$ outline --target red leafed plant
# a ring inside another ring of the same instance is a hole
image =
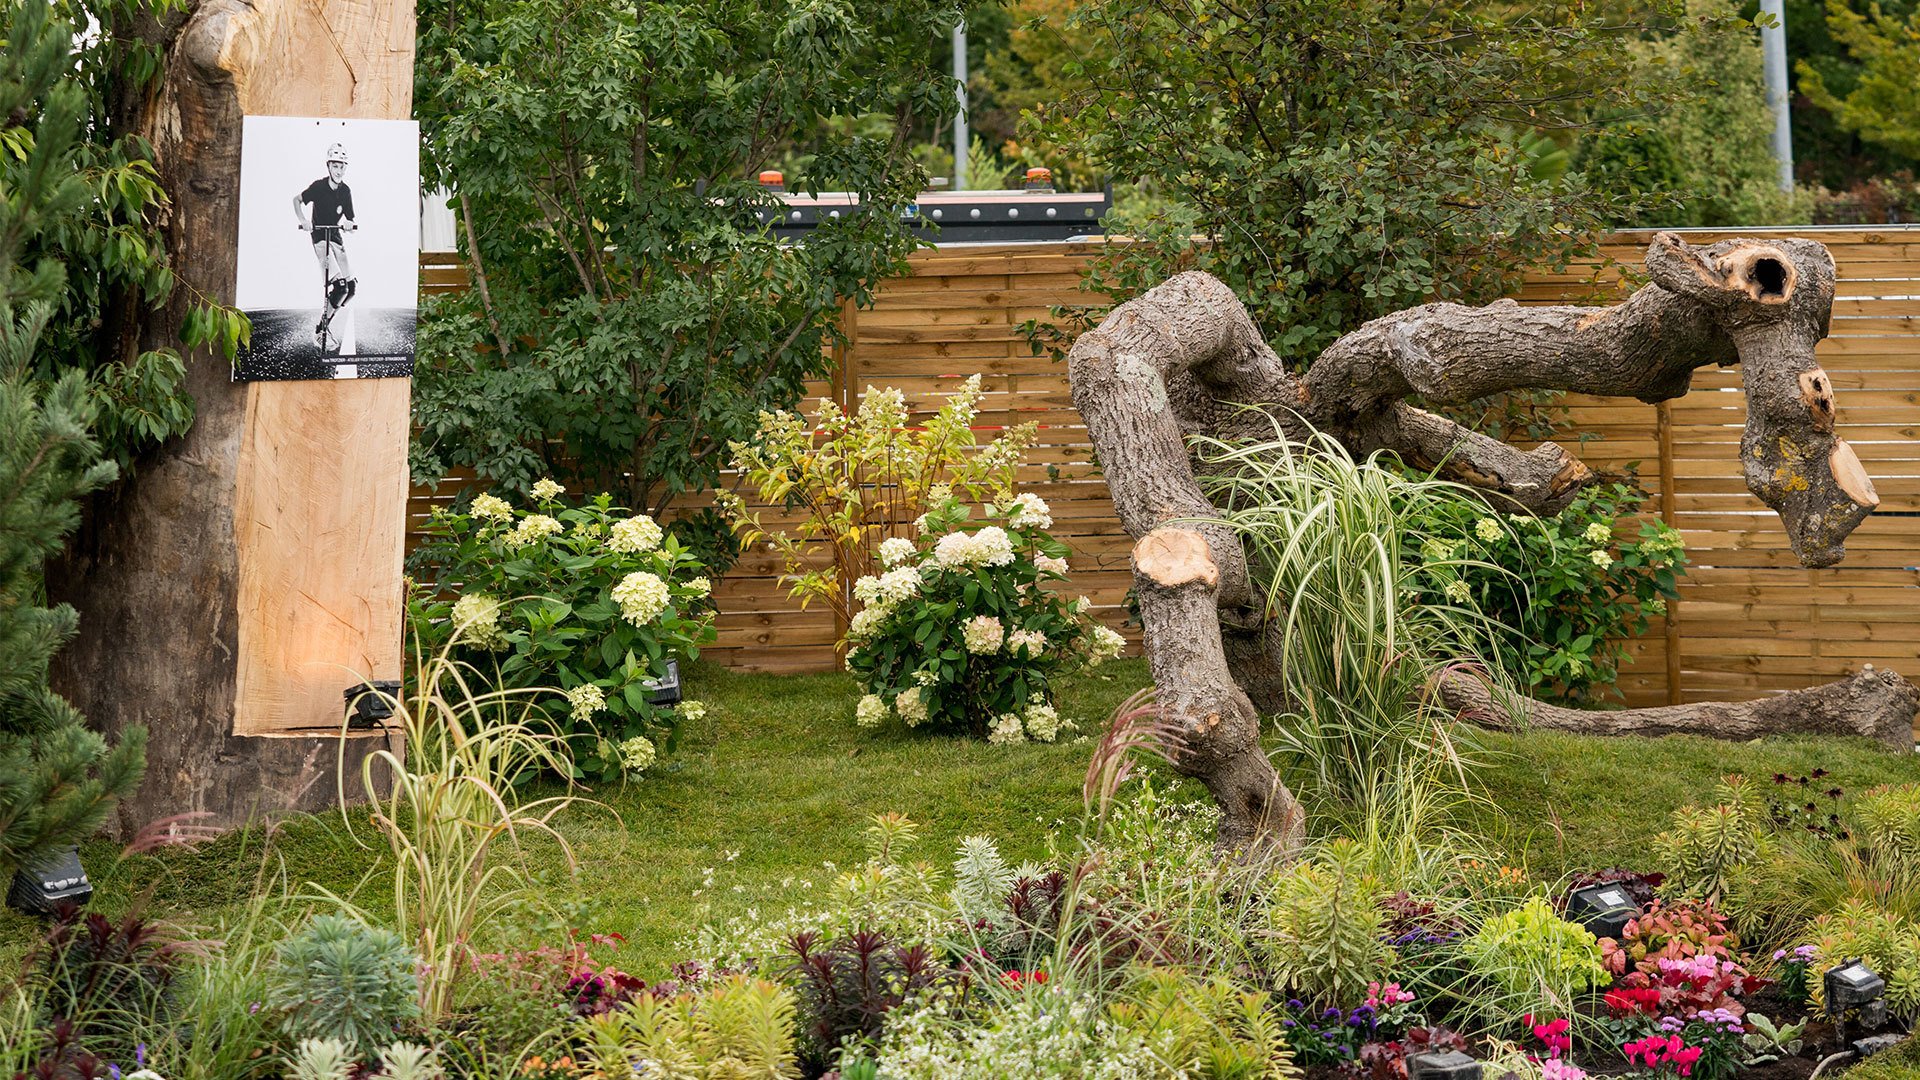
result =
[[[1751,975],[1739,963],[1704,954],[1685,960],[1657,959],[1653,973],[1637,970],[1627,975],[1620,985],[1605,995],[1604,1002],[1616,1018],[1636,1014],[1648,1017],[1675,1016],[1687,1021],[1702,1013],[1720,1009],[1737,1017],[1744,1015],[1744,1007],[1737,999],[1768,985],[1769,980]]]
[[[1399,1040],[1366,1043],[1360,1049],[1358,1063],[1344,1066],[1343,1073],[1368,1080],[1408,1080],[1407,1058],[1428,1052],[1467,1051],[1467,1044],[1460,1035],[1444,1027],[1410,1027]]]
[[[1604,937],[1600,942],[1604,963],[1617,976],[1623,976],[1631,969],[1650,975],[1658,974],[1658,960],[1689,960],[1699,956],[1710,956],[1729,963],[1737,961],[1738,940],[1727,924],[1726,917],[1705,900],[1681,900],[1673,902],[1654,900],[1644,914],[1628,922],[1619,940]]]

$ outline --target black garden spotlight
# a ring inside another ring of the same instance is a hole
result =
[[[1566,907],[1566,917],[1584,927],[1596,936],[1618,940],[1624,934],[1627,923],[1639,917],[1644,912],[1625,887],[1617,883],[1604,883],[1573,890],[1569,895]]]
[[[30,915],[51,916],[63,902],[82,906],[91,898],[93,888],[80,861],[76,846],[68,845],[47,852],[22,864],[14,876],[6,898],[9,906]]]
[[[1482,1080],[1482,1063],[1467,1054],[1453,1050],[1416,1054],[1406,1059],[1408,1080]]]
[[[1866,1029],[1881,1027],[1886,1021],[1885,980],[1861,960],[1856,959],[1825,971],[1823,978],[1827,1014],[1843,1025],[1850,1019]]]
[[[376,680],[353,685],[343,692],[347,713],[347,728],[352,729],[371,729],[384,727],[386,721],[394,715],[393,703],[402,688],[398,680]]]

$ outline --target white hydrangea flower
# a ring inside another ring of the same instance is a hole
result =
[[[974,565],[974,543],[972,534],[964,532],[954,532],[942,536],[935,546],[934,559],[941,567],[958,568]]]
[[[937,671],[927,668],[923,668],[915,671],[912,677],[915,683],[922,687],[930,687],[939,680]]]
[[[1073,607],[1075,613],[1084,615],[1090,611],[1093,605],[1089,597],[1082,595],[1075,600]]]
[[[922,514],[916,518],[914,523],[917,534],[923,537],[929,535],[932,530],[932,526],[929,514]]]
[[[1043,573],[1050,573],[1065,576],[1069,571],[1069,560],[1043,555],[1037,555],[1034,560],[1036,568]]]
[[[530,493],[535,500],[541,502],[549,502],[564,493],[566,489],[560,484],[550,478],[544,478],[532,486]]]
[[[490,494],[482,494],[474,498],[469,508],[469,514],[474,518],[484,520],[510,520],[514,514],[509,502]]]
[[[1604,523],[1596,521],[1589,524],[1583,532],[1583,536],[1589,543],[1602,544],[1610,543],[1613,538],[1613,533],[1610,527]]]
[[[483,593],[470,593],[460,597],[453,606],[450,617],[456,638],[483,648],[495,648],[502,643],[499,622],[501,603],[498,599]]]
[[[1057,738],[1062,726],[1056,711],[1052,706],[1044,703],[1030,704],[1025,712],[1024,723],[1026,734],[1036,741],[1051,743]]]
[[[1590,560],[1597,567],[1604,569],[1610,568],[1615,563],[1610,553],[1603,548],[1597,548],[1590,553]]]
[[[919,569],[911,566],[904,566],[886,572],[877,579],[877,594],[880,602],[887,605],[897,604],[917,596],[923,582]]]
[[[657,757],[657,751],[652,741],[643,736],[633,736],[619,744],[619,753],[622,766],[628,773],[637,774],[642,773],[654,763]]]
[[[891,567],[904,563],[916,556],[917,548],[913,541],[903,537],[892,537],[882,542],[878,549],[879,560],[884,566]]]
[[[997,717],[990,727],[988,735],[988,743],[996,745],[1011,745],[1026,741],[1024,726],[1021,716],[1015,713],[1007,713]]]
[[[1662,598],[1655,598],[1644,603],[1643,608],[1649,614],[1657,616],[1665,616],[1668,612],[1667,602]]]
[[[989,615],[981,615],[970,618],[963,629],[963,638],[968,652],[978,655],[992,654],[999,651],[1004,640],[1005,629],[999,619]]]
[[[1490,517],[1478,519],[1475,524],[1475,531],[1479,538],[1486,542],[1493,542],[1498,540],[1502,534],[1502,530],[1498,522]]]
[[[1125,646],[1125,637],[1105,625],[1095,625],[1091,632],[1091,659],[1095,664],[1118,656]]]
[[[1466,581],[1457,579],[1448,583],[1445,588],[1445,595],[1452,601],[1463,603],[1471,599],[1471,590],[1469,585]]]
[[[854,598],[862,604],[871,606],[879,603],[879,577],[872,575],[863,575],[854,582],[851,590]]]
[[[670,599],[669,587],[660,577],[650,572],[638,571],[626,575],[612,590],[612,599],[620,606],[623,617],[637,627],[644,627],[664,611]]]
[[[695,596],[704,597],[711,595],[711,582],[706,576],[697,576],[687,580],[683,586]]]
[[[570,715],[575,721],[586,722],[591,720],[593,715],[605,707],[606,699],[603,689],[593,683],[586,683],[564,692],[570,707]]]
[[[976,553],[979,565],[992,566],[1003,566],[1012,562],[1014,557],[1013,545],[1007,533],[998,526],[986,526],[974,534]]]
[[[1014,497],[1009,514],[1009,522],[1016,528],[1033,528],[1046,529],[1051,527],[1052,523],[1050,509],[1045,501],[1037,495],[1029,492],[1024,492]]]
[[[663,536],[662,528],[649,516],[642,514],[614,523],[607,546],[610,550],[625,554],[640,554],[655,550],[659,545]]]
[[[1016,652],[1023,646],[1027,648],[1029,657],[1039,657],[1048,645],[1046,635],[1039,631],[1020,629],[1008,634],[1006,638],[1007,651]]]
[[[857,725],[863,728],[875,728],[886,718],[888,710],[885,701],[877,694],[867,694],[861,698],[856,707],[855,717]]]
[[[562,532],[564,527],[554,518],[544,514],[530,514],[519,523],[514,530],[505,537],[504,542],[511,547],[522,547],[539,541]]]
[[[1454,550],[1453,545],[1443,540],[1429,539],[1422,546],[1422,554],[1427,562],[1448,562],[1454,558]]]
[[[929,713],[925,689],[916,687],[899,693],[894,702],[895,711],[909,727],[914,727],[925,721]]]
[[[881,606],[868,606],[855,614],[850,622],[847,635],[850,640],[864,640],[878,632],[885,620],[891,613],[891,609]]]
[[[684,700],[674,708],[684,721],[697,721],[705,718],[708,712],[706,705],[702,702],[697,700]]]

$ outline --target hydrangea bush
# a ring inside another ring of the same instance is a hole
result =
[[[1449,507],[1452,518],[1431,521],[1419,551],[1431,568],[1422,578],[1424,603],[1472,603],[1500,629],[1493,643],[1505,668],[1525,680],[1530,695],[1567,704],[1601,704],[1612,691],[1626,653],[1624,639],[1645,634],[1651,618],[1665,616],[1687,562],[1680,532],[1657,520],[1633,522],[1645,495],[1629,483],[1611,483],[1588,487],[1566,510],[1552,518],[1497,515],[1463,505]],[[1623,536],[1622,522],[1633,528]]]
[[[865,691],[855,715],[862,727],[874,727],[895,716],[910,727],[967,733],[996,743],[1051,742],[1073,725],[1057,713],[1052,691],[1058,677],[1117,655],[1125,643],[1119,634],[1089,618],[1087,599],[1072,600],[1045,585],[1068,579],[1067,547],[1050,536],[1051,514],[1045,502],[1033,493],[1020,493],[983,506],[986,522],[972,522],[972,507],[949,495],[915,522],[918,540],[894,536],[877,546],[881,572],[859,578],[851,590],[861,608],[853,615],[847,637],[847,663]]]
[[[436,511],[425,531],[428,539],[410,558],[416,581],[409,604],[410,619],[423,654],[449,648],[505,690],[530,692],[573,745],[575,775],[605,781],[645,771],[663,750],[672,750],[679,721],[704,715],[702,703],[688,701],[672,709],[651,704],[651,681],[665,674],[668,659],[691,660],[714,636],[710,585],[697,558],[649,517],[615,507],[605,493],[577,507],[562,504],[560,484],[546,479],[532,487],[537,506],[522,510],[491,494],[478,495],[463,512]]]

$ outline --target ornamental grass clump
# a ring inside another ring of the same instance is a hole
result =
[[[537,508],[521,509],[494,495],[481,494],[462,512],[435,512],[411,561],[419,581],[409,602],[409,619],[423,654],[445,650],[499,690],[532,691],[541,709],[568,741],[576,778],[610,781],[643,772],[676,741],[679,723],[705,714],[699,701],[668,708],[652,703],[650,681],[664,676],[668,660],[692,660],[714,637],[711,585],[698,558],[650,517],[614,506],[606,494],[571,507],[560,502],[561,486],[548,479],[533,486]]]
[[[1499,573],[1499,568],[1473,558],[1462,540],[1427,533],[1433,523],[1459,518],[1465,505],[1484,510],[1484,500],[1460,484],[1407,477],[1383,451],[1358,461],[1336,440],[1316,434],[1304,445],[1290,440],[1276,426],[1270,439],[1248,442],[1195,439],[1211,475],[1206,493],[1242,541],[1253,576],[1279,633],[1278,676],[1291,711],[1278,725],[1279,744],[1332,798],[1365,807],[1380,800],[1382,783],[1432,775],[1423,764],[1439,762],[1465,784],[1464,734],[1425,690],[1449,664],[1496,661],[1492,622],[1474,606],[1473,596],[1454,590],[1435,602],[1418,602],[1434,575],[1456,580],[1466,570]],[[1496,663],[1487,673],[1498,687],[1507,682]]]
[[[1118,655],[1125,642],[1118,633],[1092,619],[1086,599],[1074,601],[1049,585],[1066,582],[1068,548],[1047,534],[1052,518],[1046,502],[1030,492],[1001,497],[983,508],[991,524],[973,524],[971,507],[952,497],[942,501],[917,519],[918,541],[892,537],[879,546],[883,572],[858,579],[851,590],[860,607],[847,634],[847,664],[865,692],[854,717],[861,727],[875,727],[895,717],[908,727],[965,733],[998,744],[1053,741],[1076,726],[1058,713],[1052,690],[1060,677]]]

